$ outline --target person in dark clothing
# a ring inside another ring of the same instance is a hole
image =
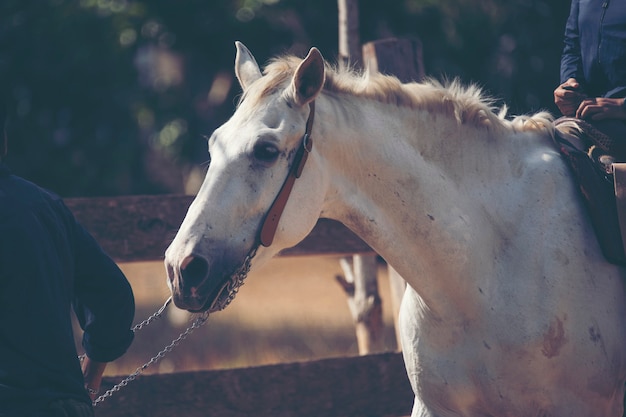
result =
[[[604,120],[620,120],[620,125],[626,118],[625,96],[626,98],[626,2],[619,0],[572,0],[570,14],[566,24],[560,74],[561,83],[554,91],[555,103],[564,116],[595,121]]]
[[[2,153],[6,153],[6,140],[0,142],[0,417],[80,417],[93,416],[92,400],[95,399],[106,364],[124,354],[134,338],[131,328],[135,310],[133,292],[125,276],[110,257],[106,255],[94,239],[76,220],[58,196],[24,179],[12,174],[2,160]],[[86,355],[81,367],[75,346],[71,316],[72,307],[84,332],[82,342]]]
[[[590,217],[604,255],[609,262],[626,266],[626,247],[624,243],[625,235],[621,230],[618,210],[615,201],[615,189],[621,187],[614,181],[616,168],[622,170],[622,166],[614,163],[626,161],[626,2],[622,0],[572,0],[564,36],[564,47],[561,59],[560,84],[554,91],[554,102],[564,116],[555,121],[556,132],[555,140],[571,169]]]

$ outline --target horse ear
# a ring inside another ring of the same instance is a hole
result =
[[[243,43],[238,41],[234,43],[236,44],[235,72],[241,86],[244,91],[255,81],[262,77],[260,69],[254,57]]]
[[[295,100],[298,105],[304,105],[314,100],[322,89],[325,81],[325,73],[324,60],[320,52],[317,48],[313,47],[305,58],[300,64],[296,70],[292,80],[292,87]]]

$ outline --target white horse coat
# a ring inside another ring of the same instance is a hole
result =
[[[605,262],[567,167],[552,144],[552,121],[544,114],[510,120],[494,113],[476,89],[430,83],[401,85],[395,78],[379,75],[359,76],[330,69],[314,47],[303,61],[290,57],[274,60],[262,73],[249,51],[237,42],[236,74],[245,93],[235,113],[209,140],[211,163],[205,180],[178,233],[166,253],[167,278],[177,306],[194,311],[207,310],[220,295],[222,286],[252,251],[253,270],[283,249],[303,240],[321,216],[341,221],[379,253],[409,283],[400,312],[403,352],[408,373],[415,395],[413,416],[622,416],[626,363],[624,270]],[[285,179],[295,151],[300,144],[312,100],[317,109],[312,131],[313,147],[301,177],[297,179],[279,223],[273,244],[257,249],[259,227]]]

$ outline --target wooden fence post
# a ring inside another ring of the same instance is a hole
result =
[[[369,72],[378,72],[398,77],[403,82],[421,81],[425,76],[421,42],[417,39],[404,39],[390,38],[367,43],[363,47],[363,63]],[[401,301],[406,285],[405,281],[392,267],[388,266],[388,271],[392,308],[398,348],[401,349],[398,328],[398,317]]]
[[[346,293],[349,308],[354,321],[359,353],[363,355],[383,352],[385,348],[383,336],[382,302],[378,292],[377,269],[377,254],[358,254],[351,257],[345,257],[340,260],[340,265],[345,275],[335,277]]]
[[[359,351],[361,355],[384,352],[385,348],[383,337],[382,301],[379,295],[377,281],[378,277],[375,253],[366,255],[355,255],[351,258],[345,257],[340,261],[345,277],[340,276],[336,277],[347,296],[347,300],[354,323]],[[339,51],[339,63],[344,67],[351,67],[358,68],[362,67],[362,49],[360,44],[358,0],[338,0],[338,7],[339,29],[338,35]]]
[[[366,43],[363,47],[363,58],[364,66],[371,72],[378,72],[389,75],[393,75],[403,82],[414,82],[421,81],[425,76],[425,71],[423,63],[422,43],[419,39],[397,38],[390,38]]]
[[[338,7],[339,29],[338,37],[339,51],[339,60],[340,64],[345,66],[350,65],[361,67],[362,61],[359,31],[359,17],[358,0],[338,0]]]

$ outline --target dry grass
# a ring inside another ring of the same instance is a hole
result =
[[[207,323],[198,329],[163,359],[146,370],[145,373],[162,373],[178,371],[217,369],[252,366],[358,354],[354,329],[344,293],[333,277],[342,273],[337,257],[291,257],[274,259],[262,269],[250,275],[233,303],[224,311],[211,315]],[[137,332],[135,341],[127,354],[107,367],[106,375],[126,375],[142,365],[182,332],[189,324],[192,316],[170,305],[166,317]],[[164,268],[160,262],[121,264],[135,292],[137,307],[136,321],[142,320],[158,309],[170,294],[165,283]],[[396,349],[386,269],[381,266],[379,272],[379,289],[383,302],[385,326],[385,339],[388,351]]]

